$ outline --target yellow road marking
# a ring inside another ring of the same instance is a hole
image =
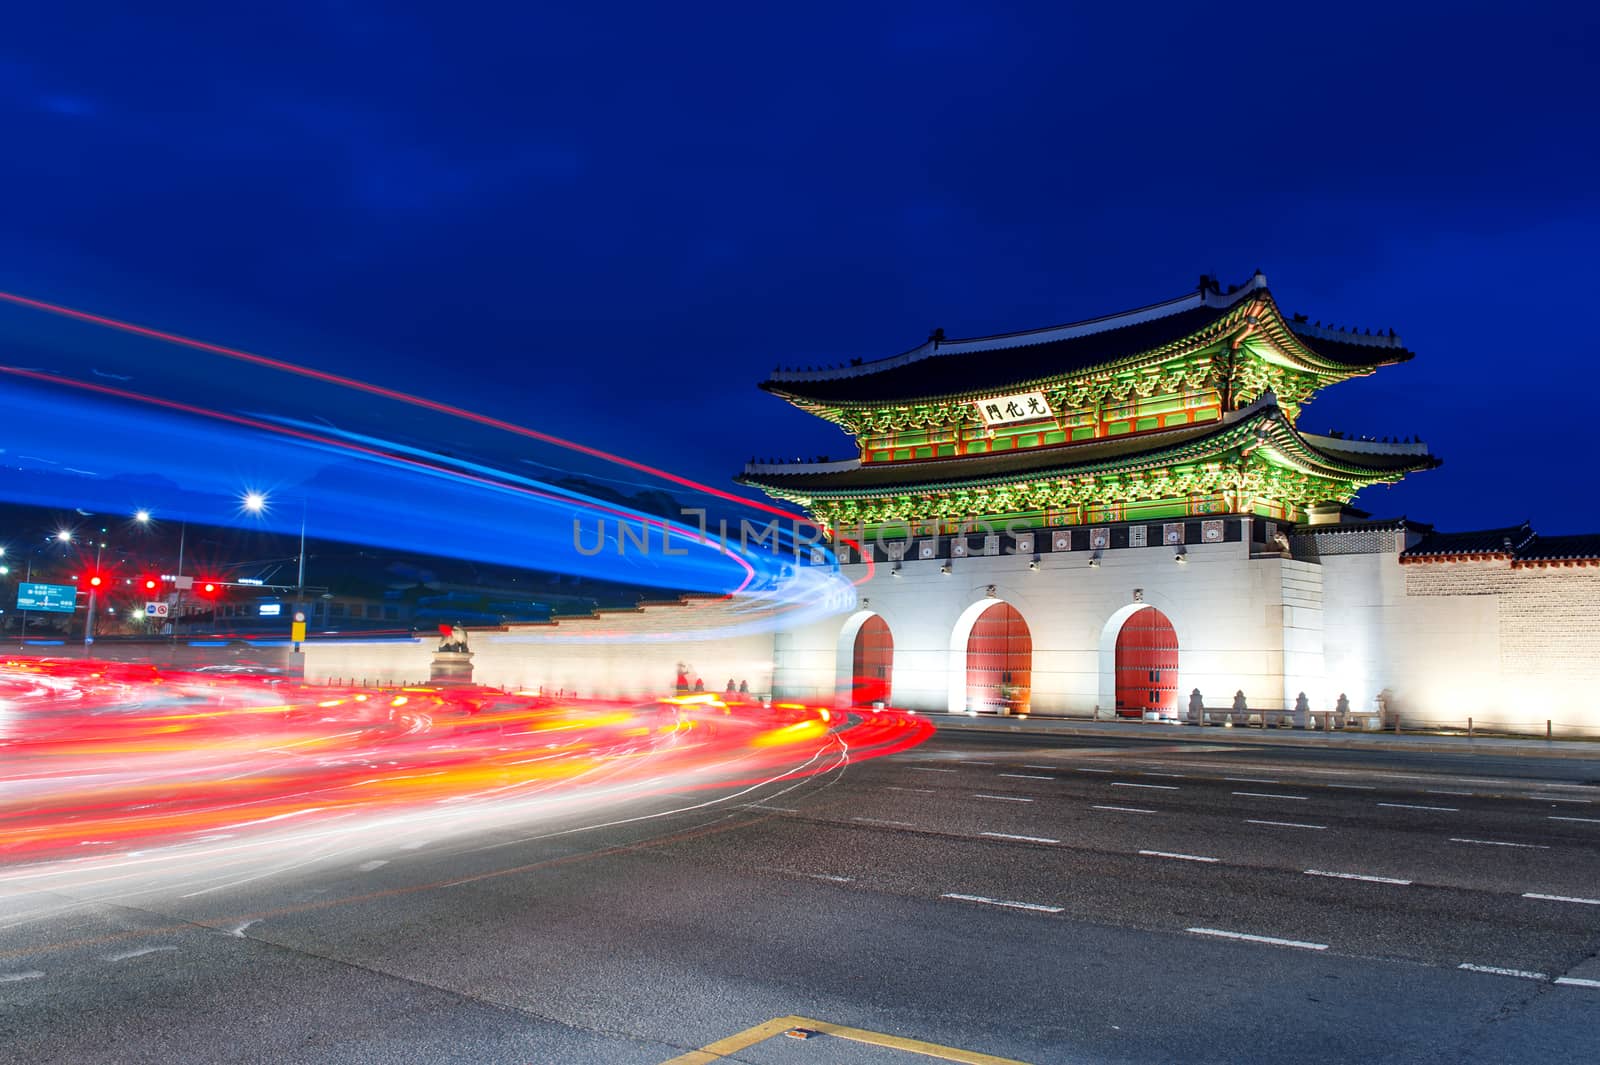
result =
[[[1028,1065],[1020,1061],[898,1036],[840,1025],[828,1022],[792,1015],[774,1019],[669,1060],[661,1065],[708,1065],[796,1027],[809,1029],[839,1038],[966,1065]]]

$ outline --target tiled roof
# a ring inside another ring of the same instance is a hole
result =
[[[1256,432],[1272,433],[1282,446],[1321,464],[1383,476],[1433,467],[1440,463],[1421,445],[1364,445],[1359,449],[1344,449],[1340,440],[1298,433],[1284,421],[1271,392],[1251,406],[1229,414],[1224,421],[1058,446],[1031,448],[996,454],[889,463],[827,463],[824,469],[804,465],[753,468],[737,479],[740,483],[783,492],[803,494],[868,493],[885,490],[912,492],[946,486],[978,486],[1019,479],[1079,475],[1110,469],[1126,469],[1192,459],[1214,449],[1239,445],[1240,435],[1256,425]]]
[[[948,340],[939,330],[926,343],[893,357],[829,369],[775,371],[761,388],[801,403],[870,405],[1003,391],[1012,387],[1084,371],[1152,353],[1200,332],[1257,298],[1274,308],[1265,277],[1258,272],[1246,284],[1224,291],[1208,277],[1196,292],[1157,304],[1083,322],[986,337]],[[1274,312],[1270,332],[1280,344],[1299,345],[1328,366],[1364,370],[1413,357],[1394,335],[1364,335],[1308,324],[1298,317],[1292,322]]]
[[[1579,534],[1555,536],[1535,535],[1532,541],[1517,552],[1515,561],[1531,563],[1591,560],[1600,560],[1600,534]]]
[[[1230,309],[1202,306],[1156,319],[1076,337],[960,353],[940,354],[861,375],[809,381],[768,380],[760,386],[766,390],[813,401],[862,403],[908,401],[925,397],[956,394],[976,390],[1001,390],[1009,385],[1088,368],[1159,347],[1196,332],[1228,313]]]
[[[1524,522],[1520,526],[1452,533],[1433,532],[1402,554],[1402,561],[1436,559],[1467,556],[1511,558],[1534,538],[1530,523]]]

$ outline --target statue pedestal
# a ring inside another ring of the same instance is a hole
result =
[[[468,685],[472,683],[472,652],[438,651],[433,654],[430,672],[430,683],[438,685]]]

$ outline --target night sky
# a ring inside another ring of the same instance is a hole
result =
[[[9,12],[0,44],[0,288],[251,349],[456,402],[724,485],[749,456],[847,454],[844,436],[754,388],[773,367],[886,357],[920,343],[936,325],[956,337],[1040,327],[1180,296],[1205,272],[1236,283],[1263,268],[1283,309],[1337,324],[1397,330],[1419,357],[1317,397],[1301,424],[1355,434],[1423,436],[1446,465],[1357,499],[1367,509],[1465,529],[1531,520],[1544,533],[1600,530],[1591,470],[1600,144],[1593,59],[1600,19],[1589,5],[1384,4],[1369,5],[863,4],[518,5],[170,5],[134,17],[127,5],[27,4]],[[0,314],[0,346],[33,336],[23,311]]]

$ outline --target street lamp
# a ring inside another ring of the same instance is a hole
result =
[[[242,508],[246,511],[253,514],[261,514],[267,507],[267,497],[264,493],[248,489],[243,496],[241,502]]]
[[[150,511],[143,509],[139,509],[134,516],[134,520],[141,525],[148,525],[151,519]]]

